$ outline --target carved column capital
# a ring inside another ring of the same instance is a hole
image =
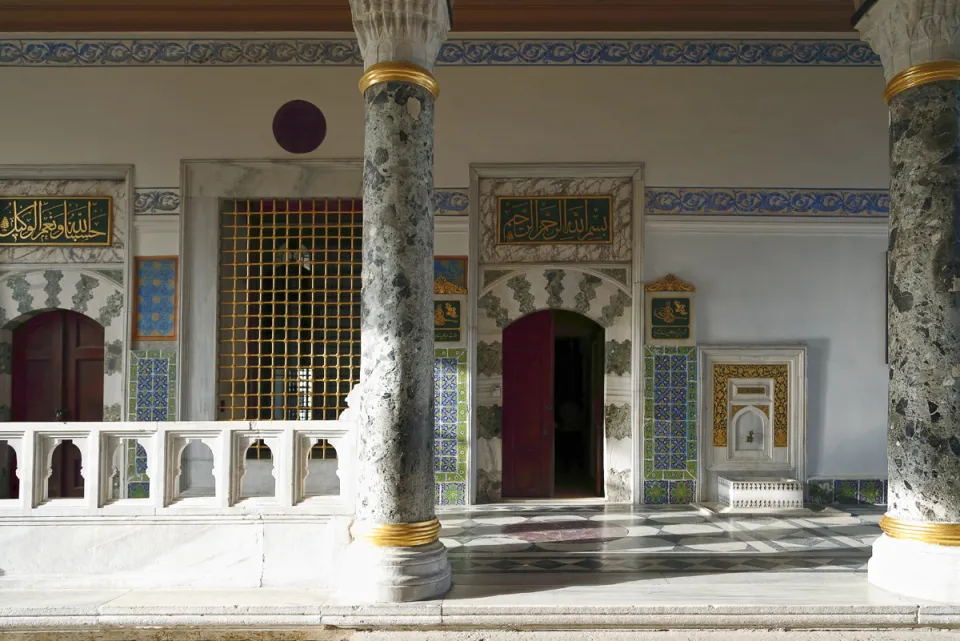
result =
[[[901,72],[921,64],[941,61],[960,60],[960,0],[879,0],[856,25],[862,37],[880,56],[888,82]]]
[[[433,69],[441,45],[450,29],[450,18],[447,0],[350,0],[353,22],[364,63],[365,70],[376,64],[386,62],[402,62],[411,63],[429,71]]]

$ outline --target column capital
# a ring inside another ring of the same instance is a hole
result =
[[[960,3],[956,0],[879,0],[860,20],[856,26],[862,38],[880,56],[888,82],[901,73],[918,65],[936,62],[960,60]]]
[[[387,62],[411,63],[431,72],[435,64],[440,48],[450,29],[450,20],[448,0],[350,0],[354,27],[363,58],[365,71],[375,64]]]

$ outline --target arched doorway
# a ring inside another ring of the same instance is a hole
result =
[[[83,422],[103,420],[104,366],[104,329],[99,323],[79,313],[66,310],[53,310],[36,315],[13,330],[12,417],[14,421],[40,422],[44,421]]]
[[[594,321],[577,313],[559,310],[545,310],[526,316],[505,327],[503,340],[503,498],[579,498],[603,495],[603,431],[604,329]]]

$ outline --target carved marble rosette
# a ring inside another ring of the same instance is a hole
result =
[[[923,599],[960,603],[960,457],[960,312],[957,301],[960,290],[960,247],[957,242],[960,193],[960,3],[955,0],[880,0],[857,24],[863,37],[881,56],[889,83],[884,98],[889,104],[891,141],[890,235],[888,256],[889,404],[888,448],[889,470],[888,512],[880,523],[884,534],[875,544],[869,567],[869,581],[887,590]]]
[[[450,25],[446,0],[350,0],[366,70],[360,84],[366,105],[363,197],[364,211],[362,289],[361,401],[359,414],[356,519],[352,529],[353,541],[345,557],[341,584],[346,598],[362,602],[405,602],[439,597],[451,587],[451,572],[444,547],[438,540],[439,526],[434,509],[433,273],[434,233],[432,205],[433,173],[434,103],[439,88],[430,71]]]

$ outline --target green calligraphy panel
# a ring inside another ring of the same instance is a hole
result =
[[[650,306],[651,339],[673,339],[678,340],[689,339],[691,334],[690,297],[670,297],[668,298],[652,298]]]
[[[108,197],[97,198],[83,197],[25,198],[0,197],[0,246],[110,246],[112,241],[112,220],[113,216],[112,199]]]
[[[612,196],[558,197],[498,197],[498,243],[504,245],[587,244],[607,244],[612,242]]]

